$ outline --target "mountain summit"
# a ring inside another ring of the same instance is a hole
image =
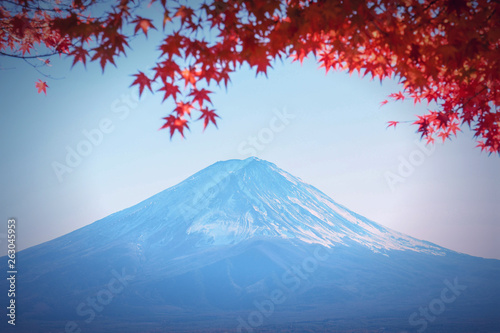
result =
[[[498,312],[500,308],[500,261],[483,259],[457,253],[428,242],[419,240],[384,227],[339,205],[325,194],[269,162],[254,158],[218,162],[202,170],[180,183],[137,204],[56,239],[19,252],[17,258],[19,288],[15,292],[19,319],[15,332],[131,332],[423,332],[496,332],[500,331]],[[0,290],[9,290],[8,280],[0,281]],[[2,331],[12,329],[1,322]],[[5,272],[6,257],[0,258]]]

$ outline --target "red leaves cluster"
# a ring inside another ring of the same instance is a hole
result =
[[[389,95],[394,100],[412,99],[415,103],[424,101],[438,105],[437,109],[419,116],[415,122],[419,133],[431,143],[437,136],[443,140],[457,133],[461,126],[470,126],[474,131],[481,149],[500,154],[500,118],[498,108],[500,101],[500,3],[494,1],[432,0],[319,1],[305,0],[208,0],[201,4],[161,0],[151,0],[152,12],[148,18],[133,13],[137,3],[130,0],[119,0],[100,16],[90,16],[89,9],[95,4],[95,0],[58,2],[50,8],[39,8],[44,2],[33,0],[13,0],[11,8],[0,8],[0,53],[6,50],[21,57],[29,55],[37,45],[41,44],[53,53],[67,53],[74,62],[98,61],[103,69],[119,55],[124,54],[130,37],[125,32],[130,25],[134,34],[145,34],[155,28],[154,21],[161,19],[165,37],[159,47],[160,55],[150,74],[138,73],[131,85],[137,85],[141,95],[145,88],[162,92],[165,100],[172,99],[176,107],[164,121],[172,136],[177,130],[182,135],[189,125],[193,112],[198,112],[205,126],[216,123],[217,113],[206,105],[212,103],[209,96],[213,85],[227,85],[233,72],[245,64],[266,75],[273,60],[287,58],[301,62],[312,55],[324,69],[353,71],[379,79],[396,78],[402,83],[402,90]],[[159,9],[162,13],[160,19],[154,15]],[[396,126],[397,122],[390,122],[389,126]]]

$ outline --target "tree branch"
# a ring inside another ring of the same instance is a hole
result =
[[[0,51],[0,56],[4,56],[21,59],[33,59],[43,57],[48,57],[53,56],[59,54],[59,53],[55,51],[52,53],[50,53],[39,55],[26,56],[22,55],[11,54]]]

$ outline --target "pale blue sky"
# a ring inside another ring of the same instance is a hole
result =
[[[157,131],[173,104],[161,102],[162,96],[147,93],[136,103],[137,88],[129,88],[136,70],[148,70],[155,59],[153,35],[149,44],[137,39],[129,56],[118,61],[118,69],[109,66],[103,76],[98,65],[92,64],[85,70],[80,64],[70,71],[70,60],[52,58],[53,67],[45,71],[55,77],[65,77],[58,80],[46,79],[22,61],[0,58],[0,148],[2,159],[0,166],[0,216],[5,226],[9,216],[18,218],[18,247],[24,248],[55,238],[136,203],[183,180],[195,172],[219,160],[247,158],[252,137],[260,138],[256,156],[272,162],[318,188],[338,202],[379,223],[418,238],[428,240],[457,251],[474,255],[500,259],[500,158],[479,152],[470,132],[462,133],[452,141],[436,145],[434,153],[420,153],[415,125],[402,124],[395,130],[385,128],[388,120],[414,120],[414,115],[425,111],[426,106],[391,102],[380,109],[379,104],[398,88],[394,81],[381,83],[338,72],[326,74],[311,60],[303,64],[276,63],[266,79],[245,68],[234,75],[228,89],[217,89],[212,99],[221,118],[218,130],[211,126],[202,134],[202,123],[194,123],[185,140],[176,135],[171,142],[167,131]],[[83,131],[95,130],[103,120],[108,130],[101,142],[68,173],[57,176],[53,166],[54,162],[65,164],[67,149],[85,148]],[[417,165],[411,170],[402,170],[403,177],[391,187],[386,178],[396,176],[402,159],[412,159]],[[37,93],[34,84],[41,77],[50,85],[46,96]],[[275,114],[284,111],[292,115],[283,125]]]

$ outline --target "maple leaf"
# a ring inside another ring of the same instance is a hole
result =
[[[169,11],[165,8],[164,13],[162,25],[164,30],[167,22],[171,22],[172,21],[172,17],[171,19]],[[162,6],[165,7],[165,5]],[[166,0],[162,0],[164,1]]]
[[[212,92],[203,88],[203,89],[200,90],[194,89],[193,90],[188,96],[193,96],[192,104],[193,103],[198,102],[200,107],[200,109],[203,105],[204,101],[207,101],[211,103],[211,101],[208,95],[208,94],[212,93]]]
[[[177,102],[176,107],[174,110],[175,113],[177,113],[178,117],[182,117],[186,114],[190,116],[191,114],[191,109],[193,109],[193,105],[190,103],[185,103],[181,101],[182,102]]]
[[[180,133],[183,138],[184,136],[184,128],[185,128],[189,129],[188,122],[187,120],[181,117],[176,117],[173,115],[169,115],[169,116],[162,118],[165,120],[165,124],[159,129],[164,129],[169,128],[170,130],[170,138],[172,138],[176,130]]]
[[[86,59],[89,55],[89,52],[85,49],[82,47],[75,47],[74,50],[68,55],[73,56],[72,68],[76,63],[77,63],[81,61],[83,64],[85,68],[86,66]]]
[[[164,101],[171,96],[172,96],[175,101],[179,92],[180,94],[180,90],[178,86],[168,82],[163,82],[164,86],[157,90],[160,91],[165,91],[164,97],[163,100]]]
[[[402,92],[397,92],[399,93],[393,93],[388,96],[392,98],[396,101],[400,100],[404,101],[405,97]]]
[[[64,38],[58,42],[56,46],[56,51],[60,54],[62,53],[67,54],[69,53],[69,49],[71,45],[71,41],[66,38]]]
[[[210,122],[214,124],[216,128],[218,128],[217,125],[215,117],[216,118],[220,118],[215,112],[215,110],[211,110],[207,108],[203,108],[199,110],[202,112],[202,113],[200,117],[197,119],[199,120],[203,119],[204,121],[204,131]]]
[[[437,134],[437,135],[442,138],[442,142],[446,142],[445,141],[450,135],[451,134],[447,131],[442,131]]]
[[[481,149],[481,151],[489,151],[489,148],[485,141],[478,141],[478,145],[477,143],[476,147],[480,147]]]
[[[388,103],[388,100],[385,100],[380,103],[380,107]]]
[[[267,78],[267,70],[268,68],[272,68],[269,57],[265,51],[261,48],[253,48],[248,59],[248,62],[253,68],[255,65],[256,69],[256,74],[257,76],[259,73],[263,73]]]
[[[456,132],[461,130],[458,125],[458,123],[454,122],[450,124],[449,125],[449,131],[451,131],[456,137]]]
[[[179,7],[174,17],[180,17],[181,19],[181,23],[183,26],[185,22],[188,21],[192,21],[192,17],[194,14],[194,10],[191,8],[190,8],[183,5]]]
[[[163,82],[167,82],[167,79],[171,78],[171,80],[175,81],[176,73],[182,72],[181,71],[179,66],[175,61],[168,59],[167,59],[158,64],[152,69],[156,72],[154,77],[155,81],[159,76]]]
[[[116,55],[116,53],[114,49],[110,47],[106,47],[105,45],[101,45],[101,46],[94,48],[95,54],[92,56],[91,61],[96,61],[94,60],[100,59],[100,65],[102,69],[103,73],[107,63],[109,62],[116,66],[115,61],[114,63],[114,58]]]
[[[151,84],[152,80],[147,77],[143,72],[139,71],[139,72],[140,73],[132,75],[136,77],[136,78],[131,85],[131,86],[135,85],[139,85],[139,96],[141,96],[143,92],[144,88],[144,87],[148,87],[151,92],[153,92],[151,86]]]
[[[22,53],[23,57],[25,54],[26,53],[30,54],[30,50],[34,47],[31,44],[27,43],[22,43],[19,48],[19,49]]]
[[[112,33],[109,37],[109,42],[104,44],[105,47],[109,47],[112,51],[113,50],[116,55],[118,55],[121,53],[125,54],[125,46],[129,46],[125,36],[119,33]]]
[[[196,77],[197,71],[196,73],[193,69],[185,68],[181,73],[182,78],[185,80],[185,86],[186,88],[188,84],[191,84],[194,88],[195,86],[197,81]]]
[[[147,37],[148,29],[156,29],[151,20],[146,18],[140,17],[142,16],[137,16],[137,18],[131,22],[136,24],[134,31],[135,35],[141,28],[146,37]]]
[[[270,60],[267,58],[262,58],[257,61],[255,65],[256,67],[256,75],[258,75],[259,73],[263,73],[267,78],[267,69],[272,67],[270,64]]]
[[[398,121],[388,121],[388,125],[387,128],[391,127],[392,125],[395,129],[396,127],[396,125],[400,122]]]
[[[447,127],[450,119],[450,117],[448,114],[441,112],[440,112],[436,114],[436,118],[439,123],[438,126],[439,127],[443,128],[443,129]]]
[[[301,65],[303,64],[303,60],[308,57],[308,51],[302,48],[302,49],[297,50],[296,52],[292,54],[292,62],[299,61]]]
[[[419,133],[421,133],[421,138],[426,137],[430,134],[431,130],[431,129],[430,125],[431,121],[428,116],[418,116],[419,119],[412,124],[416,125],[420,126],[419,127],[417,131]]]
[[[200,71],[199,78],[200,80],[203,79],[206,81],[207,85],[210,85],[210,82],[213,80],[217,82],[217,78],[219,77],[219,73],[215,66],[207,66]]]
[[[35,84],[36,89],[37,87],[38,93],[44,92],[46,95],[46,90],[48,87],[47,83],[46,82],[39,79]]]
[[[50,63],[50,59],[48,59],[36,58],[39,60],[43,63],[43,65],[50,67],[53,66]]]
[[[178,56],[182,56],[180,51],[184,46],[186,41],[186,37],[182,36],[179,32],[175,32],[164,39],[162,43],[158,48],[162,51],[161,56],[167,55],[170,60],[174,55]]]

